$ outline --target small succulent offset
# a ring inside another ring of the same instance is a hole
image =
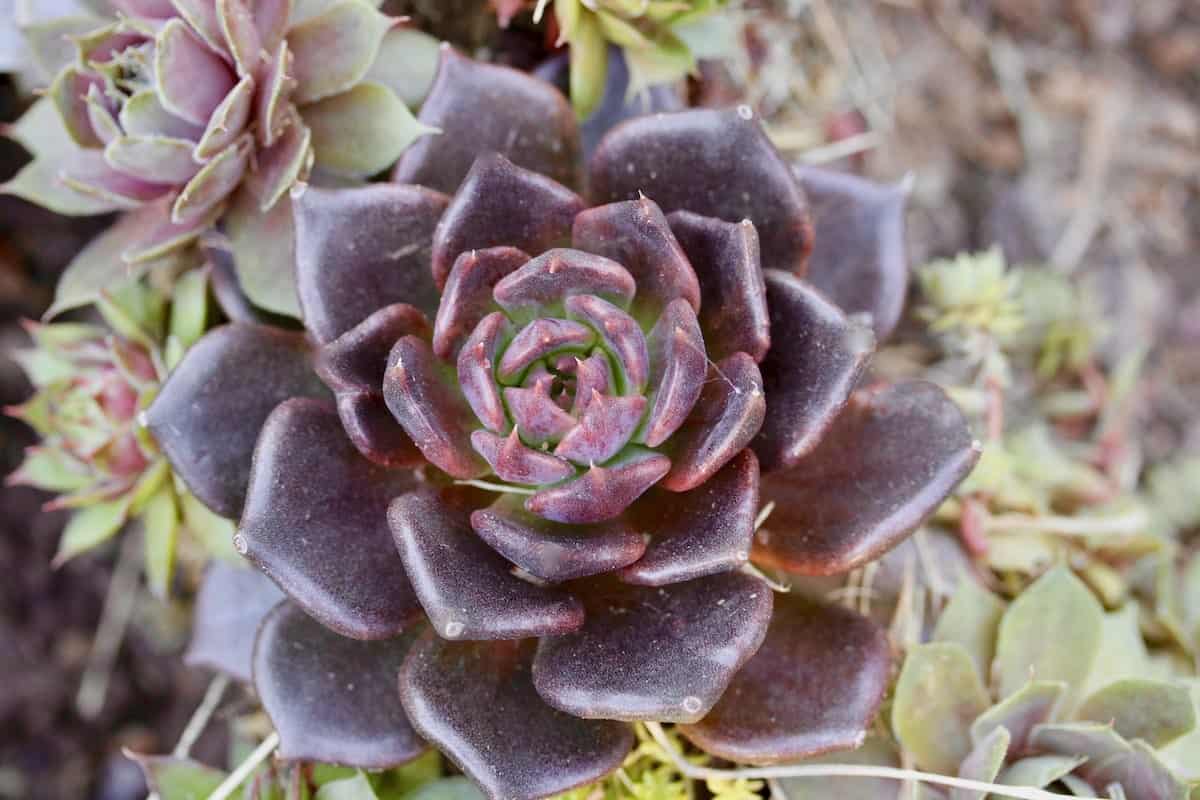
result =
[[[398,163],[391,183],[344,189],[305,188],[295,199],[297,285],[308,336],[239,322],[214,330],[192,348],[148,412],[149,423],[179,475],[215,511],[241,517],[236,546],[288,596],[235,651],[220,655],[210,635],[208,662],[252,678],[279,735],[282,757],[381,768],[411,760],[432,742],[492,797],[539,798],[586,784],[617,768],[635,743],[632,722],[666,721],[711,755],[753,764],[792,759],[859,744],[886,688],[891,664],[886,636],[874,623],[846,609],[781,594],[744,569],[749,561],[805,574],[845,573],[900,543],[946,496],[977,460],[977,447],[959,410],[931,383],[859,387],[875,339],[894,327],[904,295],[900,191],[824,171],[793,172],[770,144],[750,110],[698,110],[636,118],[610,130],[587,165],[585,203],[575,114],[553,86],[506,68],[476,63],[446,48],[420,122],[448,133],[419,141]]]
[[[1182,800],[1200,777],[1200,734],[1195,731],[1200,688],[1189,672],[1147,652],[1134,602],[1106,614],[1090,590],[1064,566],[1048,571],[1009,605],[971,580],[964,580],[939,620],[930,641],[909,651],[896,686],[890,720],[897,739],[919,768],[989,782],[1032,787],[1060,786],[1078,796],[1128,797],[1132,800]]]
[[[286,193],[314,167],[333,175],[361,178],[386,169],[421,130],[392,86],[385,55],[391,50],[396,20],[381,13],[370,0],[111,0],[111,17],[77,14],[33,23],[24,32],[37,60],[56,74],[43,99],[15,133],[36,158],[3,189],[61,213],[81,215],[143,208],[139,227],[120,255],[130,264],[145,264],[183,248],[224,216],[232,230],[271,234],[271,228],[260,218],[281,206],[287,216]],[[287,311],[286,301],[267,299],[269,310]],[[287,242],[275,235],[273,247],[287,251]]]
[[[154,290],[135,284],[103,298],[98,306],[109,326],[85,323],[27,324],[34,346],[15,355],[37,390],[31,399],[7,412],[29,424],[42,438],[8,480],[11,484],[27,485],[58,494],[46,507],[74,511],[62,535],[56,560],[58,564],[108,541],[130,521],[139,521],[144,531],[145,567],[149,585],[159,596],[167,595],[174,569],[178,536],[186,528],[209,552],[232,554],[226,539],[232,534],[232,523],[215,515],[174,483],[170,467],[147,430],[139,423],[139,415],[151,403],[168,371],[205,330],[205,274],[196,271],[178,282],[170,310]]]

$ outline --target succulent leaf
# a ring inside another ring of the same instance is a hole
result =
[[[270,610],[279,604],[286,597],[267,576],[248,565],[229,564],[216,560],[208,566],[198,592],[194,609],[192,636],[184,656],[185,664],[216,670],[248,684],[252,679],[252,658],[256,636],[261,622]]]

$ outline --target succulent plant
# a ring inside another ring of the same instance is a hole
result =
[[[840,574],[900,543],[970,470],[978,450],[959,410],[931,383],[859,387],[875,336],[889,333],[905,293],[898,191],[817,170],[795,174],[774,150],[749,109],[692,111],[636,118],[608,132],[587,166],[588,203],[572,189],[580,183],[576,116],[554,87],[507,68],[475,63],[446,48],[420,122],[447,132],[408,149],[389,183],[346,189],[306,188],[295,200],[298,287],[308,336],[242,323],[215,329],[191,349],[148,412],[149,425],[190,490],[220,514],[241,515],[236,546],[289,597],[263,619],[252,654],[207,657],[214,664],[242,659],[277,730],[282,757],[380,768],[411,760],[431,742],[494,797],[540,797],[580,786],[615,769],[633,745],[632,721],[671,721],[695,745],[722,758],[765,764],[858,744],[886,688],[890,661],[887,639],[874,623],[846,609],[781,594],[744,569],[749,561],[806,574]]]
[[[963,581],[932,632],[932,640],[909,651],[896,686],[890,721],[898,742],[922,769],[1002,784],[1041,787],[1057,784],[1078,796],[1128,797],[1132,800],[1172,800],[1188,797],[1189,785],[1200,779],[1200,734],[1194,732],[1200,685],[1146,649],[1133,603],[1107,614],[1086,586],[1064,566],[1051,569],[1009,605],[971,580]],[[894,785],[877,797],[899,796]]]
[[[35,60],[55,75],[44,97],[13,132],[36,158],[3,189],[61,213],[80,215],[143,208],[138,224],[119,255],[134,267],[171,255],[223,219],[237,245],[247,238],[260,240],[242,252],[240,268],[251,297],[273,311],[291,311],[295,298],[269,291],[279,262],[265,256],[272,251],[289,253],[287,191],[315,167],[327,175],[362,179],[387,168],[410,141],[424,133],[393,86],[399,81],[393,56],[409,34],[367,0],[111,0],[111,16],[82,12],[33,22],[24,30]]]
[[[197,271],[180,282],[170,310],[155,291],[137,284],[103,298],[99,307],[109,326],[88,323],[26,324],[34,346],[15,355],[36,389],[32,399],[6,411],[27,423],[40,435],[40,442],[28,450],[23,464],[8,477],[11,484],[28,485],[57,494],[47,505],[48,509],[71,509],[55,562],[61,563],[108,541],[130,522],[139,522],[144,530],[145,569],[151,588],[161,596],[168,592],[175,564],[177,540],[182,530],[189,531],[207,551],[230,556],[231,521],[219,518],[174,483],[170,467],[138,417],[156,396],[164,376],[205,329],[206,276]]]

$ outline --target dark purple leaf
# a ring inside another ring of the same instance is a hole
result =
[[[529,261],[529,255],[513,247],[496,247],[465,252],[458,257],[449,274],[437,313],[432,343],[434,351],[439,357],[449,360],[456,357],[463,342],[472,334],[479,322],[491,313],[500,309],[493,299],[493,288],[504,277]]]
[[[534,641],[451,642],[429,635],[414,646],[400,675],[400,696],[414,727],[482,787],[491,800],[529,799],[554,795],[594,781],[617,769],[635,742],[631,726],[609,720],[583,720],[547,706],[536,693],[530,675]]]
[[[554,378],[548,371],[532,374],[527,380],[528,385],[524,387],[510,387],[503,390],[504,398],[509,412],[522,439],[532,445],[539,445],[556,442],[577,424],[576,420],[556,403],[550,393]]]
[[[693,725],[680,726],[680,732],[697,746],[713,755],[739,763],[764,764],[796,760],[834,750],[858,747],[884,695],[890,675],[890,649],[884,630],[865,618],[840,606],[819,605],[794,594],[775,597],[775,608],[765,640],[759,650],[736,675],[720,701],[704,719]]]
[[[247,323],[233,323],[211,330],[192,347],[172,373],[147,411],[147,424],[175,471],[197,498],[221,516],[237,519],[245,500],[255,443],[266,417],[280,402],[295,396],[326,397],[330,395],[313,370],[311,350],[302,334]]]
[[[263,622],[254,653],[255,690],[280,737],[279,756],[285,759],[349,765],[366,769],[381,769],[400,765],[420,755],[427,747],[410,725],[395,691],[396,677],[411,647],[424,628],[416,627],[398,637],[368,642],[346,638],[330,631],[290,602],[279,605]]]
[[[660,208],[652,200],[642,197],[635,200],[613,203],[586,210],[575,218],[573,229],[573,244],[576,248],[605,256],[624,266],[636,281],[637,291],[633,313],[655,318],[668,303],[678,298],[684,298],[695,312],[701,309],[701,290],[695,273]]]
[[[811,452],[846,402],[863,372],[874,347],[874,337],[869,329],[850,322],[840,310],[812,288],[790,274],[772,270],[765,274],[773,346],[760,365],[767,402],[766,416],[753,445],[764,472],[789,467]]]
[[[500,381],[510,384],[516,381],[532,363],[554,353],[562,351],[585,352],[589,350],[595,339],[592,329],[585,325],[571,320],[542,317],[534,320],[520,330],[508,345],[499,363],[496,376]]]
[[[759,431],[766,412],[766,401],[758,366],[750,356],[744,353],[736,353],[710,367],[701,395],[688,420],[671,440],[672,469],[661,484],[663,488],[678,492],[690,490],[704,483],[751,442]]]
[[[577,586],[587,612],[586,623],[578,632],[542,639],[533,665],[534,683],[540,695],[552,705],[579,717],[641,721],[696,722],[714,706],[736,672],[762,644],[771,615],[772,593],[761,579],[731,572],[659,588],[636,587],[605,580]]]
[[[907,291],[909,277],[904,236],[904,213],[908,191],[901,185],[878,184],[856,176],[813,167],[802,167],[797,172],[809,200],[815,232],[815,241],[808,265],[807,280],[842,308],[847,314],[869,313],[876,336],[881,340],[890,334],[899,319]]]
[[[695,489],[683,493],[652,489],[631,507],[630,515],[638,529],[649,532],[652,537],[643,558],[620,572],[621,579],[632,584],[656,586],[688,580],[740,567],[748,561],[759,503],[759,475],[757,459],[749,449],[744,449],[720,471]]]
[[[707,357],[704,339],[694,312],[684,298],[678,298],[666,307],[647,337],[650,374],[650,412],[643,429],[637,439],[651,447],[657,447],[667,441],[684,422],[700,398],[707,372]]]
[[[500,282],[495,289],[495,301],[515,319],[532,319],[548,308],[559,309],[566,297],[581,294],[596,295],[622,307],[628,307],[638,288],[633,277],[623,265],[601,255],[565,248],[556,248],[540,255]]]
[[[414,588],[435,630],[446,639],[514,639],[565,632],[578,628],[583,622],[583,608],[575,598],[560,589],[537,586],[511,574],[510,565],[475,535],[470,522],[470,508],[445,490],[427,489],[399,496],[389,507],[387,516],[395,542]]]
[[[428,461],[454,477],[466,479],[479,477],[487,473],[487,464],[475,454],[470,442],[470,433],[474,427],[474,416],[454,381],[453,370],[437,359],[427,341],[413,336],[406,336],[399,340],[392,349],[384,379],[384,395],[388,408]]]
[[[502,556],[531,574],[546,581],[556,583],[609,572],[635,562],[645,550],[646,542],[636,530],[622,519],[594,525],[568,525],[545,520],[524,510],[517,496],[505,495],[488,508],[475,511],[471,516],[471,524],[477,534]]]
[[[629,97],[629,71],[621,48],[610,44],[608,49],[607,72],[603,97],[590,115],[579,124],[585,159],[589,159],[600,141],[608,131],[625,120],[640,116],[681,110],[686,106],[680,92],[674,85],[658,84],[646,88],[635,95]],[[540,64],[533,73],[555,85],[565,94],[569,92],[569,55],[564,52]]]
[[[548,83],[513,69],[466,59],[447,45],[443,46],[438,72],[418,118],[422,124],[440,129],[444,134],[422,137],[405,152],[392,175],[396,182],[421,184],[446,193],[455,192],[478,156],[495,151],[521,167],[541,173],[569,187],[577,184],[579,136],[575,115],[563,95]]]
[[[512,336],[511,326],[503,313],[496,310],[478,323],[458,354],[457,361],[457,378],[461,391],[479,422],[491,431],[498,434],[508,430],[509,423],[503,400],[495,378],[495,365],[502,348]]]
[[[267,420],[256,451],[249,493],[237,540],[240,550],[274,580],[304,610],[337,633],[360,639],[380,639],[397,635],[420,617],[420,607],[393,547],[385,516],[389,500],[417,485],[411,471],[382,468],[363,458],[346,438],[336,413],[328,403],[298,398],[280,405]]]
[[[882,555],[911,533],[944,499],[974,466],[980,451],[959,408],[936,386],[925,382],[907,382],[879,390],[857,392],[815,450],[794,467],[764,477],[762,499],[777,504],[755,539],[755,554],[768,563],[790,571],[818,575],[843,573]]]
[[[733,110],[702,109],[636,118],[613,129],[601,142],[590,164],[590,191],[596,204],[635,199],[641,191],[666,212],[686,210],[736,223],[749,218],[760,234],[764,267],[802,272],[814,238],[804,195],[789,167],[772,145],[747,106]]]
[[[558,483],[576,474],[575,467],[561,458],[541,450],[528,447],[520,441],[518,431],[515,427],[506,438],[484,430],[473,431],[471,441],[474,448],[488,463],[498,478],[509,483],[538,486]]]
[[[207,569],[196,598],[191,641],[184,655],[184,662],[190,666],[200,666],[216,670],[244,682],[251,682],[252,652],[259,625],[268,612],[285,597],[273,582],[258,570],[248,565],[238,567],[215,559]]]
[[[350,439],[365,457],[383,466],[419,466],[423,461],[420,452],[387,408],[382,392],[383,380],[391,347],[399,338],[411,334],[424,338],[429,336],[429,323],[421,311],[407,304],[395,304],[381,309],[319,350],[316,362],[317,371],[329,387],[335,391],[339,416]]]
[[[596,463],[604,463],[613,457],[629,442],[640,423],[646,408],[646,399],[639,395],[623,396],[603,395],[593,389],[593,394],[582,415],[577,426],[565,434],[554,451],[555,455],[585,466]]]
[[[474,163],[435,231],[432,260],[433,277],[438,287],[444,286],[454,263],[463,252],[505,245],[535,254],[569,241],[572,219],[583,207],[583,200],[569,189],[539,173],[520,168],[502,156],[491,153],[482,155]]]
[[[748,221],[733,223],[684,211],[676,211],[669,218],[671,228],[690,260],[699,281],[702,296],[699,319],[712,359],[719,360],[737,352],[745,352],[758,363],[764,358],[771,344],[770,326],[762,268],[760,262],[758,233]]]
[[[649,375],[649,356],[644,334],[635,320],[625,312],[611,303],[593,295],[578,295],[567,298],[565,303],[568,316],[585,322],[602,337],[606,349],[613,357],[618,374],[624,379],[624,390],[626,394],[636,394],[644,391]]]
[[[581,476],[561,486],[542,490],[525,501],[526,510],[550,520],[566,523],[579,524],[602,522],[616,518],[635,500],[667,473],[672,463],[668,458],[652,451],[630,448],[607,466],[594,466]]]
[[[330,342],[380,308],[396,303],[412,304],[431,318],[437,313],[439,296],[430,272],[431,244],[435,228],[449,201],[444,195],[416,186],[376,184],[358,188],[322,189],[309,186],[293,201],[296,231],[296,261],[298,292],[306,326],[320,342]]]

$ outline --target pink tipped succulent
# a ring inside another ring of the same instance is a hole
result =
[[[752,559],[804,574],[845,573],[900,543],[970,469],[978,453],[961,414],[936,387],[922,383],[858,389],[874,340],[894,325],[904,293],[899,192],[848,176],[790,170],[747,110],[698,110],[636,118],[608,131],[587,166],[587,199],[578,193],[578,133],[572,109],[552,86],[504,68],[477,64],[446,49],[421,121],[448,132],[409,149],[388,184],[350,189],[308,189],[295,200],[299,293],[313,352],[300,336],[237,324],[213,332],[194,348],[149,411],[150,424],[176,468],[199,497],[225,513],[241,513],[237,546],[290,597],[263,621],[253,653],[253,681],[280,734],[282,756],[381,767],[413,759],[431,741],[495,798],[534,798],[558,793],[614,770],[633,744],[631,721],[673,721],[696,746],[719,756],[758,764],[857,745],[882,698],[890,669],[886,636],[870,621],[846,610],[781,595],[741,569]],[[333,402],[302,380],[311,363],[333,392]],[[762,505],[775,509],[755,533]]]
[[[152,206],[139,238],[124,255],[133,263],[155,258],[194,239],[233,206],[242,216],[268,213],[315,164],[326,172],[357,177],[368,176],[389,166],[418,131],[397,93],[376,79],[375,63],[395,22],[366,0],[330,0],[296,3],[288,0],[111,0],[114,18],[73,17],[41,23],[26,32],[41,61],[59,68],[43,102],[57,111],[57,124],[46,108],[36,108],[15,133],[38,157],[6,189],[63,213],[87,214]]]

